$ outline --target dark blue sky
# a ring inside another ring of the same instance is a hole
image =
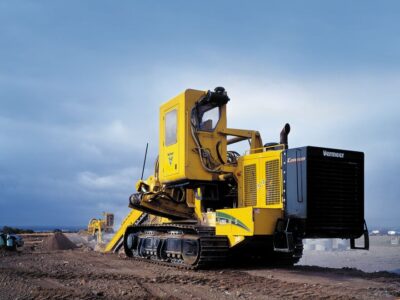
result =
[[[399,141],[398,134],[400,106],[400,4],[396,1],[336,1],[331,3],[319,1],[196,1],[8,1],[0,1],[0,224],[19,225],[80,225],[108,210],[115,212],[120,220],[127,211],[127,200],[140,173],[145,143],[150,142],[149,164],[145,174],[149,176],[157,150],[158,105],[187,88],[210,89],[220,85],[225,86],[232,99],[228,108],[229,127],[259,129],[265,141],[275,141],[284,122],[290,122],[293,130],[289,139],[291,146],[314,145],[359,150],[366,152],[366,216],[370,225],[398,226],[399,213],[400,175]]]

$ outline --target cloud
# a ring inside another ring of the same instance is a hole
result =
[[[349,143],[348,133],[355,132],[368,128],[369,133],[380,139],[387,136],[386,131],[393,133],[393,126],[387,126],[397,121],[397,113],[400,109],[397,95],[400,94],[400,73],[391,72],[370,74],[350,72],[344,74],[326,73],[310,75],[300,77],[289,74],[277,74],[266,72],[238,72],[234,75],[232,69],[208,71],[200,67],[193,69],[183,66],[175,66],[174,72],[175,84],[169,86],[168,67],[159,69],[157,79],[161,90],[171,90],[170,95],[186,88],[212,89],[220,84],[226,88],[231,99],[228,105],[228,123],[230,127],[257,129],[261,131],[264,136],[277,136],[285,122],[291,122],[293,131],[291,137],[297,141],[297,137],[307,134],[307,139],[318,137],[320,141],[332,142],[332,137],[341,142],[344,136]],[[351,134],[354,138],[358,134]]]
[[[395,218],[399,189],[396,179],[400,177],[399,159],[395,150],[400,146],[397,138],[400,85],[398,50],[397,15],[365,7],[356,23],[353,10],[343,11],[341,6],[331,5],[295,6],[289,9],[260,2],[239,9],[225,3],[215,4],[219,8],[202,15],[192,3],[185,6],[169,3],[165,5],[133,4],[125,7],[78,5],[25,3],[18,6],[0,3],[0,30],[4,39],[0,52],[2,68],[0,74],[0,223],[53,224],[85,224],[89,218],[111,210],[123,215],[127,208],[127,199],[140,175],[146,141],[150,143],[146,176],[151,174],[153,162],[158,152],[159,105],[188,88],[211,89],[217,86],[225,86],[231,98],[228,108],[228,125],[233,128],[258,129],[266,142],[277,141],[283,124],[289,122],[292,126],[289,142],[291,146],[318,145],[366,151],[366,179],[367,215],[383,222]],[[229,7],[229,18],[221,18],[220,12]],[[341,21],[337,22],[334,11],[340,12]],[[17,211],[18,215],[9,217],[9,210]],[[179,5],[179,18],[175,15]]]
[[[102,176],[92,172],[86,171],[78,173],[77,180],[80,185],[85,188],[102,191],[101,190],[109,191],[112,190],[125,190],[133,186],[133,180],[140,172],[138,168],[130,168],[126,169],[123,169],[118,172],[111,174]]]
[[[151,71],[146,88],[137,93],[139,81],[130,86],[134,79],[127,70],[119,75],[126,80],[114,81],[109,90],[120,90],[118,102],[105,101],[110,95],[98,95],[99,101],[69,101],[69,96],[60,98],[62,110],[46,105],[52,100],[43,100],[42,106],[53,118],[22,118],[9,114],[0,115],[0,140],[4,142],[1,151],[0,165],[4,175],[0,176],[2,206],[11,207],[10,200],[27,206],[33,213],[25,218],[33,223],[41,222],[43,213],[38,204],[57,215],[68,209],[71,215],[59,218],[60,222],[85,224],[87,219],[104,211],[115,211],[119,221],[127,211],[127,198],[134,190],[134,184],[140,175],[145,143],[150,140],[150,149],[145,177],[152,173],[153,162],[158,150],[158,106],[187,88],[212,89],[220,84],[226,88],[231,99],[228,105],[228,125],[233,128],[256,129],[262,133],[264,142],[277,141],[284,122],[289,122],[292,126],[289,142],[291,146],[314,145],[359,150],[366,152],[366,180],[367,216],[374,220],[382,220],[385,215],[385,222],[394,222],[394,211],[391,207],[397,207],[398,186],[394,179],[399,177],[400,161],[394,151],[385,151],[385,160],[390,160],[390,167],[382,163],[382,149],[397,149],[400,142],[393,138],[399,125],[397,114],[400,108],[396,98],[400,93],[399,75],[390,73],[369,75],[353,73],[342,75],[322,74],[300,78],[286,74],[239,72],[235,75],[231,69],[210,71],[195,65],[189,72],[187,66],[177,64],[172,71],[169,66],[160,65]],[[30,103],[23,112],[25,116],[36,103]],[[49,222],[57,222],[55,216],[46,216]],[[378,200],[385,194],[383,209]],[[170,81],[170,73],[174,73],[174,80]]]

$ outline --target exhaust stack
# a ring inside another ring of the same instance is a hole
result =
[[[285,149],[288,149],[288,134],[290,133],[290,129],[291,129],[289,124],[287,123],[286,123],[282,130],[280,134],[280,144],[283,144],[285,147]]]

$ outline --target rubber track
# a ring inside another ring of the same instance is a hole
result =
[[[165,233],[166,232],[176,230],[182,230],[185,234],[198,235],[200,243],[200,252],[198,261],[193,265],[188,265],[184,263],[169,262],[155,259],[151,259],[134,256],[127,258],[146,262],[188,270],[212,268],[224,264],[228,256],[229,242],[227,237],[215,236],[215,228],[194,225],[182,224],[158,224],[156,225],[140,225],[130,227],[138,231],[144,231],[148,230]]]

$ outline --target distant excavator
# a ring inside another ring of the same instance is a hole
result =
[[[114,232],[113,228],[114,224],[114,214],[105,212],[103,212],[103,219],[100,219],[92,218],[89,222],[87,231],[89,235],[93,236],[97,241],[97,243],[103,243],[103,233],[112,233]]]
[[[192,269],[214,266],[231,259],[251,260],[255,259],[286,265],[292,265],[300,260],[303,250],[303,238],[335,238],[350,239],[352,249],[369,249],[368,233],[364,217],[364,152],[308,146],[290,149],[288,145],[289,124],[285,125],[280,134],[280,141],[263,144],[259,131],[227,128],[227,104],[230,100],[224,88],[219,87],[212,91],[204,91],[189,89],[162,105],[160,109],[159,130],[159,154],[155,163],[154,174],[145,180],[141,179],[136,184],[137,193],[131,195],[128,206],[132,209],[111,241],[105,248],[105,252],[116,251],[122,247],[128,257]],[[247,141],[250,147],[242,156],[231,147],[242,141]],[[356,246],[355,239],[364,236],[364,245]],[[249,100],[249,110],[255,109]],[[265,114],[268,121],[268,110]]]

